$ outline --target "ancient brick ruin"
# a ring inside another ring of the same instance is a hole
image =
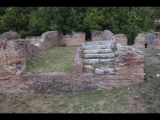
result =
[[[60,37],[60,45],[71,46],[79,46],[83,43],[81,42],[85,42],[85,33],[83,32],[72,32],[72,34],[69,34],[63,35],[61,32]]]
[[[20,37],[20,35],[18,33],[11,30],[2,34],[0,34],[0,40],[4,40],[5,39],[9,40],[14,39],[19,39]]]
[[[91,34],[92,38],[92,41],[98,41],[111,40],[115,40],[117,43],[127,46],[127,42],[128,40],[126,35],[122,34],[116,34],[114,35],[111,31],[107,30],[102,31],[98,30],[94,30]]]
[[[123,46],[117,43],[116,44],[114,40],[105,40],[107,41],[85,42],[81,45],[83,46],[77,49],[76,54],[74,61],[73,68],[73,72],[72,74],[62,73],[36,73],[27,78],[32,81],[32,83],[30,87],[33,92],[37,93],[54,93],[58,94],[71,93],[84,92],[90,90],[106,90],[111,89],[117,87],[127,86],[144,82],[144,56],[143,52],[137,49],[133,48],[129,46]],[[91,71],[85,71],[85,69],[91,69]]]
[[[93,30],[93,32],[91,34],[92,41],[96,41],[109,40],[114,40],[115,38],[112,32],[108,30],[101,31],[99,30]]]
[[[4,79],[11,78],[14,74],[19,73],[24,70],[26,66],[25,65],[26,61],[25,56],[26,53],[25,48],[24,46],[24,49],[22,45],[25,44],[25,42],[22,44],[21,43],[17,44],[17,41],[14,41],[11,40],[7,41],[2,41],[0,44],[0,53],[1,51],[0,59],[1,63],[0,61],[0,79]]]
[[[146,34],[141,34],[137,35],[136,39],[135,37],[135,42],[133,46],[132,44],[132,47],[140,49],[148,48],[149,49],[160,49],[160,32],[152,32],[154,33]]]
[[[99,37],[94,36],[96,33],[92,34],[94,37],[93,38],[92,42],[85,42],[85,34],[80,32],[75,34],[74,31],[72,35],[63,35],[55,31],[49,31],[45,33],[41,36],[33,37],[28,37],[25,39],[15,39],[9,40],[5,38],[0,41],[0,92],[13,92],[11,93],[20,92],[45,93],[57,93],[57,94],[82,92],[90,90],[99,90],[110,89],[116,87],[126,86],[138,83],[144,82],[144,56],[143,52],[130,46],[126,46],[126,36],[121,34],[114,35],[110,31],[106,30],[101,34],[98,35],[103,35],[102,39]],[[76,52],[73,65],[73,73],[70,74],[66,73],[61,73],[57,72],[53,73],[22,73],[26,66],[26,61],[39,52],[43,50],[50,49],[57,45],[63,45],[68,46],[79,46]],[[77,42],[71,42],[75,40]],[[125,42],[122,40],[125,39]]]
[[[138,49],[142,49],[146,48],[151,49],[160,49],[160,32],[152,32],[154,33],[144,34],[140,34],[136,36],[134,41],[134,45],[130,45],[133,47]],[[113,34],[111,31],[107,30],[102,31],[98,30],[94,30],[91,34],[92,34],[92,41],[99,41],[110,40],[114,40],[118,43],[122,45],[127,46],[127,44],[128,40],[126,35],[124,34]]]
[[[116,42],[122,45],[127,46],[127,42],[128,42],[127,36],[124,34],[115,34],[115,38]]]

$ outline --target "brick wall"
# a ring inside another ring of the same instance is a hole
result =
[[[79,46],[83,43],[81,42],[85,42],[85,33],[81,32],[72,32],[72,34],[68,34],[64,35],[61,33],[59,39],[60,37],[60,45],[64,45],[63,44],[66,46]]]
[[[115,37],[113,33],[111,31],[107,30],[102,31],[98,30],[95,30],[91,33],[92,41],[98,41],[107,40],[111,40],[115,39]]]
[[[145,81],[141,80],[121,80],[118,78],[117,80],[116,76],[99,75],[91,74],[84,74],[78,75],[74,74],[60,73],[56,72],[54,73],[38,73],[22,75],[16,75],[12,77],[12,79],[0,81],[0,92],[11,93],[21,92],[40,93],[48,94],[51,93],[57,94],[74,93],[89,91],[101,90],[105,90],[115,88],[117,87],[128,86],[139,83],[143,83]]]
[[[122,45],[127,46],[127,42],[128,40],[126,35],[124,34],[116,34],[115,37],[116,42]]]
[[[25,69],[26,65],[25,51],[26,51],[25,47],[23,46],[24,44],[19,43],[18,40],[14,41],[9,40],[7,41],[5,40],[0,42],[0,80],[11,78],[13,75],[18,74]]]
[[[116,87],[126,86],[134,84],[144,82],[140,80],[138,81],[128,80],[117,80],[111,79],[113,80],[108,80],[108,76],[99,75],[89,74],[76,75],[63,73],[45,73],[43,74],[35,74],[32,78],[33,84],[32,89],[34,89],[34,92],[37,93],[55,93],[60,94],[69,93],[73,93],[89,91],[106,89],[110,89]]]
[[[119,44],[117,44],[117,48],[115,61],[116,69],[116,75],[119,79],[134,80],[143,80],[144,78],[145,73],[144,72],[144,53],[141,51],[137,49],[133,48],[129,46],[123,46]]]
[[[92,41],[100,41],[105,40],[105,37],[103,31],[98,30],[94,30],[91,34]]]
[[[78,48],[76,52],[75,59],[74,57],[73,70],[73,74],[82,74],[83,72],[83,66],[82,53],[82,49],[80,48]]]
[[[144,49],[145,47],[149,49],[160,49],[160,33],[158,32],[152,32],[154,33],[146,34],[140,34],[136,36],[134,43],[134,45],[132,45],[132,47],[140,49]],[[145,46],[146,43],[147,46]]]
[[[36,47],[25,39],[20,39],[16,40],[12,40],[4,41],[6,40],[0,42],[0,92],[20,92],[43,93],[55,93],[57,94],[82,92],[92,90],[97,90],[110,89],[115,87],[119,87],[126,86],[138,83],[144,82],[144,55],[142,51],[133,48],[129,46],[123,46],[117,43],[117,48],[116,52],[115,61],[116,75],[105,75],[87,74],[83,74],[82,48],[77,49],[74,61],[73,68],[73,74],[61,73],[38,73],[22,74],[21,71],[25,70],[25,65],[26,59],[32,56],[35,52],[31,50]],[[38,49],[37,47],[37,51],[39,51]]]
[[[1,92],[6,93],[14,93],[23,92],[27,92],[34,93],[34,91],[31,87],[32,83],[33,84],[31,79],[30,76],[32,75],[28,74],[24,75],[20,74],[14,74],[11,79],[0,80],[0,92],[3,93]]]
[[[142,51],[133,48],[129,46],[123,46],[119,44],[117,44],[117,49],[116,53],[115,62],[116,74],[114,75],[107,75],[109,74],[100,75],[88,73],[89,74],[83,74],[82,75],[83,71],[82,52],[81,48],[78,48],[76,54],[73,66],[73,73],[71,74],[59,72],[49,73],[34,73],[20,74],[16,74],[12,75],[11,79],[6,79],[0,80],[0,92],[7,92],[11,93],[20,92],[43,93],[46,94],[53,93],[58,94],[73,93],[89,91],[101,90],[105,90],[119,87],[128,86],[135,84],[142,83],[144,82],[144,55]]]
[[[157,34],[156,44],[155,42],[156,46],[155,48],[157,49],[160,49],[160,32],[155,32],[156,36]]]

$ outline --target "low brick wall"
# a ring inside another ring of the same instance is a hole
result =
[[[7,92],[11,93],[20,92],[43,93],[48,93],[46,94],[53,93],[58,94],[73,93],[89,91],[95,90],[99,90],[112,89],[112,88],[126,86],[138,83],[144,82],[144,56],[143,52],[137,49],[133,48],[129,46],[123,46],[117,43],[114,55],[114,62],[116,73],[113,75],[103,74],[105,75],[87,74],[83,74],[83,69],[82,48],[78,48],[74,59],[73,68],[73,74],[63,73],[32,73],[22,74],[21,72],[25,69],[26,65],[26,60],[32,57],[32,55],[37,53],[42,50],[49,49],[52,45],[48,43],[52,43],[58,44],[58,33],[54,31],[44,33],[42,39],[38,37],[34,39],[39,40],[39,44],[37,41],[32,43],[28,39],[6,40],[2,40],[0,43],[0,83],[0,92]],[[110,31],[105,30],[104,35],[109,39],[113,37]],[[66,45],[80,45],[84,39],[83,34],[81,34],[82,40],[76,44],[71,44],[66,41]],[[56,37],[52,42],[52,37],[56,36]],[[76,37],[72,37],[73,42]]]
[[[3,93],[12,93],[27,92],[34,93],[34,89],[32,88],[31,87],[33,83],[31,79],[31,76],[32,78],[33,74],[22,74],[24,75],[20,74],[15,74],[10,78],[12,79],[6,79],[2,80],[1,78],[0,83],[0,92]]]
[[[27,46],[27,42],[25,44],[21,44],[26,42],[24,42],[17,40],[13,41],[5,41],[0,44],[1,52],[0,56],[1,60],[0,78],[0,92],[6,92],[11,93],[20,92],[43,93],[48,93],[46,94],[53,93],[58,94],[73,93],[89,91],[96,90],[103,90],[110,89],[118,87],[127,86],[134,84],[140,83],[144,82],[144,55],[142,51],[133,48],[129,46],[123,46],[117,43],[117,49],[115,57],[115,61],[116,75],[109,75],[83,74],[83,70],[82,49],[80,48],[77,49],[76,54],[74,61],[73,68],[73,74],[61,73],[35,73],[21,74],[21,72],[25,67],[25,59],[24,54],[22,54],[25,50],[25,45]]]
[[[83,72],[83,66],[82,53],[82,49],[80,48],[78,48],[76,52],[75,59],[74,57],[73,70],[73,74],[82,74]]]
[[[133,48],[129,46],[123,46],[119,44],[117,44],[116,58],[115,59],[116,74],[119,79],[134,80],[134,79],[137,80],[143,80],[144,78],[145,73],[144,72],[144,55],[143,51]]]
[[[89,91],[109,89],[117,87],[127,86],[130,85],[143,82],[142,80],[114,80],[114,78],[108,80],[109,76],[100,75],[90,74],[75,75],[71,74],[61,73],[45,73],[41,74],[36,74],[31,78],[33,82],[32,87],[35,93],[55,93],[60,94],[69,93],[73,93]]]
[[[27,53],[25,52],[29,49],[25,49],[25,47],[27,43],[16,40],[17,41],[12,40],[14,41],[9,40],[5,40],[0,42],[0,80],[8,79],[12,77],[13,75],[17,73],[21,73],[21,71],[23,71],[26,67],[26,60],[25,56]],[[25,44],[22,44],[23,43]]]
[[[81,75],[62,73],[54,72],[56,73],[33,73],[21,75],[16,75],[11,78],[13,79],[7,80],[0,80],[0,92],[7,93],[26,92],[34,93],[38,93],[51,94],[51,93],[58,94],[75,93],[88,91],[105,90],[125,86],[129,86],[135,84],[142,83],[145,81],[141,80],[128,80],[116,78],[116,76],[99,75],[91,74],[81,74]]]
[[[146,34],[140,34],[136,36],[134,43],[135,44],[131,46],[138,49],[146,49],[144,48],[153,49],[160,49],[160,32],[152,32],[154,33]]]
[[[155,50],[156,49],[160,49],[160,32],[155,32],[154,34],[157,36],[155,44],[156,44]]]

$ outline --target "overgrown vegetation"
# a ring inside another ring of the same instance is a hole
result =
[[[134,42],[135,36],[139,33],[143,32],[147,32],[154,29],[154,19],[159,16],[158,11],[157,13],[158,8],[148,7],[1,7],[0,10],[0,33],[7,32],[5,31],[11,30],[9,29],[15,30],[20,33],[21,37],[30,36],[35,36],[40,35],[44,32],[50,30],[55,30],[63,32],[64,34],[69,33],[71,33],[71,31],[82,31],[86,33],[86,40],[90,40],[91,38],[91,34],[90,34],[92,30],[110,30],[114,33],[121,33],[126,34],[129,40],[128,44],[133,44]]]
[[[78,47],[55,47],[54,49],[40,52],[40,53],[33,57],[28,61],[27,60],[26,67],[25,71],[34,72],[72,72],[72,67],[74,60],[76,49]]]

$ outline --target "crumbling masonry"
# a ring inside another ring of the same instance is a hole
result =
[[[28,37],[25,39],[19,39],[15,38],[11,40],[6,39],[2,39],[0,43],[0,92],[7,92],[11,93],[20,92],[43,93],[53,93],[57,94],[72,93],[82,92],[90,90],[98,90],[111,89],[115,87],[127,86],[130,85],[144,82],[144,56],[143,52],[130,46],[126,46],[119,44],[117,38],[122,42],[122,38],[126,39],[124,35],[119,34],[115,36],[109,31],[104,31],[105,40],[96,41],[88,42],[84,42],[85,35],[82,33],[74,33],[74,35],[69,35],[61,41],[61,35],[56,31],[48,31],[41,36],[35,37]],[[26,66],[26,60],[30,59],[33,55],[43,50],[50,49],[56,45],[60,45],[63,44],[67,46],[73,46],[77,45],[82,44],[77,50],[74,60],[73,67],[73,74],[55,72],[53,73],[28,73],[22,74],[22,72]],[[79,41],[71,44],[68,40],[75,40]]]

